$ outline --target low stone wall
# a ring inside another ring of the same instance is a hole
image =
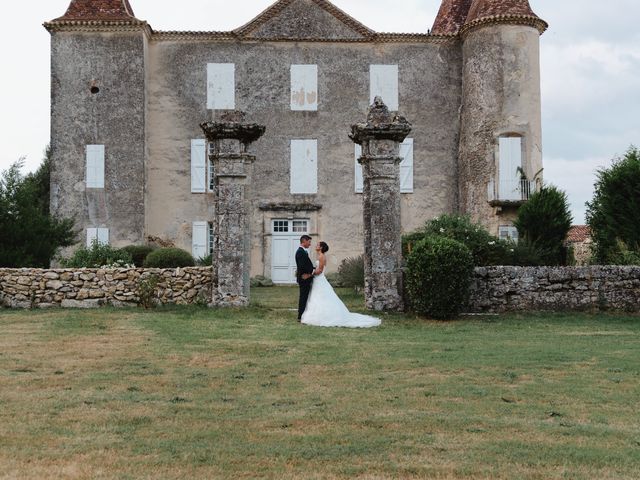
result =
[[[500,313],[504,312],[535,311],[615,310],[626,311],[640,311],[640,267],[600,266],[590,267],[488,267],[476,268],[468,311],[477,313],[486,312]]]
[[[212,267],[188,267],[173,269],[56,269],[51,270],[33,269],[0,269],[0,306],[15,308],[43,308],[54,307],[77,308],[91,308],[105,305],[124,306],[136,306],[139,302],[140,285],[156,277],[157,281],[153,297],[158,304],[178,304],[211,303]]]

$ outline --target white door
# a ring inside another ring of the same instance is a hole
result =
[[[301,236],[308,233],[309,225],[309,220],[272,220],[272,262],[271,277],[273,282],[277,284],[292,284],[296,283],[295,273],[296,269],[295,254],[299,246]]]

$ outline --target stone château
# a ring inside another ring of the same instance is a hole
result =
[[[401,147],[401,217],[396,224],[405,233],[448,211],[467,213],[501,236],[513,235],[512,221],[518,207],[536,187],[542,167],[539,38],[548,25],[533,12],[527,0],[444,0],[430,33],[377,33],[325,0],[279,0],[245,25],[231,31],[157,31],[135,16],[128,0],[72,0],[64,15],[44,24],[51,34],[52,83],[51,136],[52,155],[51,204],[54,214],[75,217],[83,241],[97,240],[119,246],[150,242],[181,247],[202,258],[212,251],[216,200],[213,193],[214,167],[201,123],[218,119],[229,110],[244,111],[247,121],[266,126],[265,136],[248,148],[255,157],[249,203],[251,274],[264,275],[280,283],[293,282],[293,255],[299,236],[306,232],[331,244],[332,270],[342,258],[363,253],[362,168],[356,159],[362,154],[348,136],[350,126],[363,118],[376,95],[410,121],[413,129]]]

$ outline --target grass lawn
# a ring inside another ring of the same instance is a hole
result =
[[[325,329],[301,326],[295,321],[296,290],[287,288],[255,289],[250,310],[209,310],[201,308],[174,308],[153,310],[41,311],[0,311],[0,479],[344,479],[640,479],[640,317],[625,315],[538,315],[465,318],[443,324],[400,315],[383,316],[383,326],[372,330]],[[363,311],[362,298],[341,290],[350,308]]]

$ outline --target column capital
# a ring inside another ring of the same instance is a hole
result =
[[[412,130],[412,125],[403,116],[390,112],[388,108],[384,103],[381,97],[375,97],[374,102],[369,109],[366,122],[352,125],[349,137],[354,143],[362,145],[371,140],[390,140],[402,143]]]

